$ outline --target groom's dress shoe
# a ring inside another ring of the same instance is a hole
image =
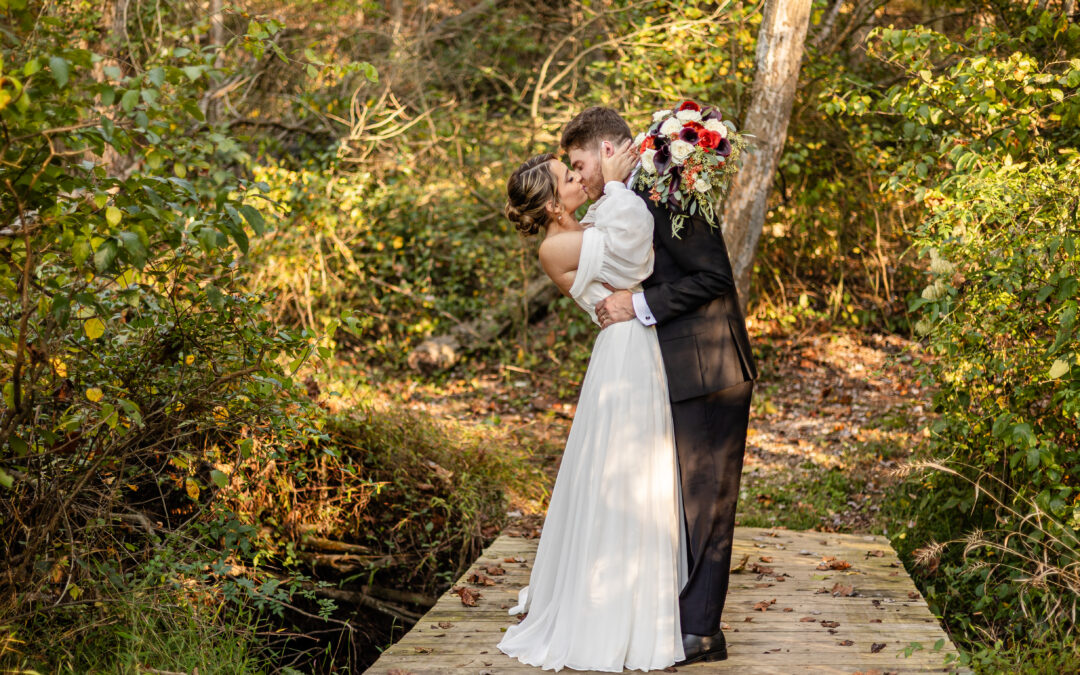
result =
[[[675,666],[683,666],[702,661],[713,662],[727,659],[727,653],[726,640],[721,630],[712,635],[705,636],[690,634],[682,634],[685,659],[676,663]]]

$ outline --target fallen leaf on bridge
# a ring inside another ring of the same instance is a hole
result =
[[[887,646],[886,643],[872,643],[871,648],[871,653],[878,653],[884,649]]]
[[[776,597],[770,601],[763,600],[758,602],[754,605],[754,609],[764,612],[768,609],[768,607],[776,603]]]
[[[851,567],[851,564],[845,561],[830,557],[825,559],[818,565],[816,569],[821,570],[845,570]]]
[[[854,587],[850,585],[844,585],[840,583],[836,583],[832,589],[831,592],[834,597],[841,596],[846,597],[850,597],[855,595]]]
[[[456,587],[450,591],[460,596],[463,605],[470,607],[477,607],[477,599],[483,597],[479,591],[465,587]]]
[[[491,586],[496,584],[496,581],[485,575],[477,572],[474,572],[468,576],[467,581],[472,584],[484,586]]]

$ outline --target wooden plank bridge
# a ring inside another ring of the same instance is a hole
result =
[[[946,656],[958,654],[884,537],[737,527],[734,542],[733,570],[724,616],[724,628],[729,647],[729,658],[722,662],[681,667],[686,673],[737,673],[741,675],[811,673],[882,675],[890,673],[963,672],[946,664]],[[386,651],[367,673],[396,675],[437,673],[516,674],[543,672],[503,655],[496,646],[507,626],[519,621],[506,611],[515,604],[518,590],[527,584],[538,540],[504,535],[498,537],[454,587],[481,593],[474,607],[466,606],[461,595],[449,590],[409,633]]]

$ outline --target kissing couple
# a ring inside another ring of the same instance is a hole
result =
[[[560,141],[571,167],[547,153],[532,157],[510,175],[505,214],[525,236],[543,233],[538,255],[544,271],[601,329],[596,339],[554,488],[530,580],[510,614],[527,613],[523,621],[508,628],[498,647],[506,654],[538,668],[610,671],[651,670],[728,657],[720,621],[728,586],[734,524],[753,384],[757,373],[722,233],[697,210],[689,214],[634,179],[644,170],[656,175],[652,155],[645,166],[628,124],[612,108],[592,107],[580,113],[565,127]],[[573,215],[588,200],[594,201],[579,223]]]

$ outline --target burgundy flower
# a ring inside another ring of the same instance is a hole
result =
[[[700,135],[697,129],[690,125],[685,125],[679,133],[679,139],[684,141],[692,145],[697,145],[700,137]]]

